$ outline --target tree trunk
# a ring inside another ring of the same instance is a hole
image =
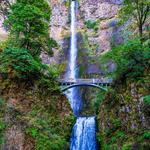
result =
[[[143,25],[141,23],[139,26],[139,34],[141,42],[143,43]]]

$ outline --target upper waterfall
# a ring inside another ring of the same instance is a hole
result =
[[[75,80],[78,76],[77,60],[78,52],[77,45],[77,41],[76,24],[76,1],[72,1],[71,4],[71,37],[70,44],[69,59],[67,73],[65,77],[68,79],[73,80],[71,79]],[[68,91],[66,94],[70,102],[72,110],[77,117],[81,108],[82,103],[80,99],[79,92],[79,88],[73,88],[69,90]]]
[[[69,63],[70,77],[71,79],[75,79],[76,77],[76,67],[77,61],[76,63],[77,59],[77,44],[76,29],[76,8],[75,10],[76,5],[75,1],[72,1],[71,6],[71,44],[70,42],[71,47],[70,54],[70,61],[69,59],[70,65]]]

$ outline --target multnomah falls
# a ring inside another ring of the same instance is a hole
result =
[[[70,142],[70,150],[96,150],[96,124],[95,117],[81,117],[79,113],[82,108],[82,100],[79,95],[79,89],[75,88],[69,90],[69,93],[66,93],[67,96],[71,104],[72,109],[77,118],[76,122],[73,128]],[[69,62],[68,69],[66,77],[68,79],[72,79],[76,80],[77,76],[78,77],[77,58],[78,53],[77,46],[76,19],[76,1],[72,1],[71,4],[71,36],[70,49]]]
[[[0,0],[0,150],[150,150],[150,0]]]

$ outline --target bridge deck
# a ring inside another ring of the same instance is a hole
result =
[[[79,78],[77,79],[58,79],[58,81],[61,85],[65,85],[78,84],[99,84],[97,85],[102,84],[108,84],[108,85],[112,83],[112,79],[110,78],[100,78],[86,79]]]

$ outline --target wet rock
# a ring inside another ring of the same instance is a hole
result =
[[[5,145],[4,144],[4,149],[9,150],[24,150],[24,139],[25,141],[24,137],[25,139],[23,132],[22,133],[21,128],[15,125],[13,126],[6,131],[6,141],[7,141]]]
[[[90,65],[89,63],[87,70],[87,74],[102,74],[102,72],[98,66],[97,64],[92,64]]]

